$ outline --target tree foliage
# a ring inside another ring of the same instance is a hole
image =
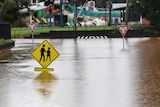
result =
[[[76,3],[79,7],[79,5],[83,5],[87,0],[72,0],[68,0],[71,5],[73,5],[75,2],[76,1]]]
[[[137,12],[143,16],[141,17],[145,17],[150,20],[151,24],[156,26],[160,26],[160,0],[129,0],[130,3],[134,4],[134,6]],[[18,17],[19,16],[17,10],[18,12],[18,8],[19,8],[17,4],[17,1],[24,2],[28,1],[29,0],[0,0],[0,19],[7,22],[13,23]],[[70,4],[74,4],[75,1],[76,1],[77,6],[83,5],[86,1],[90,1],[89,0],[68,0]],[[100,7],[105,7],[107,1],[110,1],[108,0],[95,0],[97,6],[98,5]],[[127,0],[110,0],[113,2],[124,2]]]
[[[150,19],[151,25],[160,26],[160,0],[146,0],[148,1],[144,0],[132,0],[132,2],[135,6],[138,13],[139,12],[142,16],[143,17],[147,18],[149,21]]]
[[[18,18],[18,14],[17,10],[18,12],[18,7],[15,1],[13,0],[0,0],[0,11],[1,15],[0,13],[0,19],[6,22],[14,23],[13,22]]]

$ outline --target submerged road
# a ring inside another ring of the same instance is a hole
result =
[[[120,38],[117,39],[48,39],[48,42],[52,44],[55,49],[60,53],[59,57],[49,65],[50,68],[54,68],[54,72],[35,72],[34,69],[36,67],[41,67],[39,63],[32,57],[31,53],[37,46],[45,40],[42,39],[35,39],[33,44],[31,39],[15,39],[15,47],[8,49],[2,50],[0,56],[0,106],[3,107],[73,107],[159,107],[160,103],[160,38],[133,38],[125,39],[123,49],[123,40]]]

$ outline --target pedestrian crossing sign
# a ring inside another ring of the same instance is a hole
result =
[[[59,55],[58,51],[46,40],[45,40],[31,53],[32,55],[36,60],[43,68],[47,68]]]

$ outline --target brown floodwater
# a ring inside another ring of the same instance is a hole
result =
[[[33,41],[30,39],[15,39],[15,46],[11,48],[0,51],[0,105],[3,107],[73,107],[159,107],[160,103],[160,42],[160,38],[129,38],[124,40],[124,47],[123,44],[123,40],[120,38],[108,39],[48,39],[48,41],[61,55],[49,65],[49,68],[53,68],[55,70],[52,72],[40,72],[42,71],[35,72],[34,69],[36,67],[41,67],[41,65],[32,57],[31,52],[45,40],[42,39],[36,39]]]

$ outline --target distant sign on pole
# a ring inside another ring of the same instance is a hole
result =
[[[34,31],[36,27],[36,24],[34,23],[28,23],[26,24],[28,28],[29,28],[32,33],[32,42],[34,45]]]
[[[36,27],[36,24],[34,23],[27,23],[27,26],[31,31],[33,33]]]
[[[120,25],[118,26],[117,27],[117,28],[121,34],[123,38],[123,50],[124,48],[124,37],[125,37],[128,30],[129,30],[129,26],[127,25]]]
[[[129,26],[127,25],[121,25],[117,26],[117,27],[123,38],[124,37],[125,37],[126,34],[129,29]]]

